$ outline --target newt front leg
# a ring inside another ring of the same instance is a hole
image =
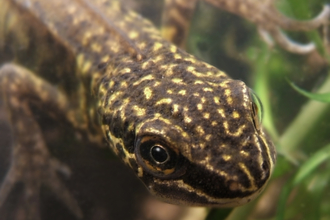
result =
[[[62,202],[79,218],[82,218],[82,213],[76,201],[71,194],[61,182],[57,174],[58,171],[69,174],[69,169],[59,161],[51,156],[48,150],[40,127],[31,109],[31,104],[39,106],[41,108],[51,110],[51,113],[65,118],[65,113],[69,105],[64,97],[57,89],[27,70],[12,64],[6,64],[0,70],[0,86],[10,118],[15,139],[12,152],[12,159],[11,166],[0,188],[0,207],[3,205],[15,184],[21,182],[24,184],[23,204],[24,209],[17,213],[22,217],[16,219],[31,219],[36,220],[40,219],[39,212],[39,190],[42,185],[48,187],[57,197]]]

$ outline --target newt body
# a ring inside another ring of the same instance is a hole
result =
[[[85,0],[64,1],[28,0],[5,0],[0,11],[1,21],[0,44],[0,53],[3,59],[12,63],[3,65],[0,71],[0,83],[10,113],[14,131],[18,141],[13,148],[13,159],[10,171],[2,184],[0,192],[0,206],[4,203],[11,189],[16,182],[22,181],[33,196],[38,195],[39,185],[45,185],[55,192],[76,216],[82,216],[80,209],[73,198],[56,176],[56,171],[62,167],[49,153],[38,124],[29,104],[36,103],[37,108],[47,108],[49,115],[54,115],[64,121],[98,145],[102,145],[103,136],[112,150],[130,166],[152,194],[169,202],[178,204],[226,207],[242,205],[250,201],[260,193],[270,177],[276,158],[274,147],[260,124],[260,103],[255,94],[241,81],[232,79],[218,69],[199,60],[162,38],[154,26],[139,15],[125,8],[117,1],[96,0],[92,2]],[[31,211],[30,216],[37,215]],[[31,164],[26,167],[21,164]]]

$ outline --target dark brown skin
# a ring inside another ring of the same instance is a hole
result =
[[[268,180],[274,165],[276,156],[274,147],[261,126],[258,114],[260,105],[254,94],[243,82],[231,79],[223,72],[199,60],[163,39],[150,22],[114,1],[62,0],[53,1],[39,0],[4,0],[0,12],[0,54],[4,61],[0,71],[0,85],[15,137],[11,167],[0,188],[0,207],[4,204],[13,187],[20,181],[24,184],[25,217],[33,219],[41,219],[37,211],[40,186],[48,187],[76,217],[82,218],[83,214],[77,202],[58,177],[56,171],[69,172],[68,168],[51,155],[47,147],[47,139],[44,135],[35,113],[39,111],[75,130],[79,135],[101,147],[105,138],[112,150],[130,167],[144,183],[152,194],[169,202],[179,204],[225,207],[242,205],[254,198],[261,192]]]

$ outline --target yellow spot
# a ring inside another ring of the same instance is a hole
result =
[[[177,93],[181,95],[186,95],[186,90],[181,90]]]
[[[144,81],[149,80],[153,80],[154,78],[154,76],[152,75],[148,75],[140,79],[134,83],[133,82],[133,86],[137,85]]]
[[[160,49],[161,47],[162,49],[162,44],[158,42],[157,41],[154,45],[153,50],[156,51]]]
[[[203,109],[203,105],[201,104],[197,104],[197,108],[198,110],[202,110]]]
[[[103,86],[100,86],[99,91],[100,96],[103,97],[106,93],[108,90],[108,89]],[[99,102],[100,104],[100,101]]]
[[[220,71],[215,74],[217,77],[226,76],[226,74],[224,72]]]
[[[139,33],[135,31],[131,31],[130,33],[129,31],[129,38],[134,39],[138,37],[139,35]]]
[[[130,123],[127,129],[129,130],[127,131],[133,131],[134,129],[134,124],[132,123]]]
[[[92,50],[95,52],[96,52],[100,53],[102,49],[102,47],[97,43],[93,43],[91,46]]]
[[[228,133],[228,122],[226,121],[222,123],[224,124],[223,125],[224,127],[227,131]]]
[[[188,57],[183,60],[188,61],[189,61],[193,63],[196,63],[196,60],[192,57]]]
[[[223,125],[226,130],[227,134],[229,134],[233,136],[238,136],[242,134],[243,130],[245,127],[245,125],[244,124],[239,127],[236,131],[237,132],[230,132],[228,128],[229,128],[228,122],[226,120],[225,122],[224,120]]]
[[[210,140],[212,136],[213,135],[209,134],[205,136],[205,140],[207,141],[211,141]]]
[[[155,63],[157,63],[163,60],[164,60],[164,56],[161,54],[156,57],[153,58],[155,59],[153,59]]]
[[[175,55],[174,53],[174,59],[182,59],[182,56],[181,55],[176,53]]]
[[[144,94],[147,100],[149,100],[152,96],[152,89],[151,91],[150,87],[146,87],[144,90]]]
[[[133,108],[134,111],[136,111],[137,116],[144,116],[146,111],[145,110],[145,109],[138,107],[140,106],[134,105]]]
[[[131,69],[127,67],[123,69],[122,72],[123,73],[130,73],[131,71]]]
[[[128,86],[126,81],[122,81],[120,85],[121,88],[127,88]]]
[[[231,95],[231,91],[228,89],[225,90],[225,95],[227,96]]]
[[[231,97],[227,97],[227,102],[229,105],[233,104],[233,99]]]
[[[227,97],[227,102],[228,104],[232,104],[233,102],[233,101],[231,97]]]
[[[202,97],[201,100],[202,103],[205,103],[206,100],[205,97]]]
[[[114,81],[110,81],[109,86],[110,90],[114,85],[115,84]]]
[[[87,61],[83,64],[82,71],[83,73],[87,73],[90,69],[92,65],[93,64],[89,61]]]
[[[138,167],[138,177],[143,177],[143,171],[142,167]]]
[[[203,116],[205,119],[209,119],[210,117],[210,113],[204,113]]]
[[[119,107],[121,108],[116,109],[115,114],[119,114],[118,113],[120,114],[120,118],[125,121],[126,119],[126,117],[125,110],[127,106],[126,102],[124,105],[124,103]]]
[[[187,123],[191,123],[192,121],[192,119],[190,117],[186,116],[184,118],[184,122]]]
[[[173,45],[171,45],[170,50],[172,53],[176,53],[177,51],[177,47]]]
[[[195,67],[191,66],[188,66],[187,69],[187,71],[192,72],[196,71],[195,70]]]
[[[168,69],[168,65],[166,64],[165,64],[158,67],[162,70],[167,70]]]
[[[212,121],[211,125],[214,126],[216,126],[218,123],[216,121]]]
[[[202,127],[201,126],[197,126],[196,129],[196,130],[200,135],[204,135],[205,133]]]
[[[84,62],[84,54],[80,53],[82,54],[78,54],[76,60],[77,60],[77,64],[78,66],[82,66],[82,65]]]
[[[211,88],[203,88],[203,91],[208,92],[213,92],[213,89]]]
[[[233,114],[233,118],[239,118],[240,116],[238,112],[236,111],[234,111]]]
[[[185,84],[181,81],[184,81],[182,79],[178,78],[173,78],[172,81],[173,83],[180,84]]]
[[[110,57],[111,56],[107,55],[101,58],[101,62],[105,62],[109,61]]]
[[[165,99],[162,99],[158,101],[157,101],[155,105],[168,104],[172,103],[172,99],[168,98],[163,98]]]
[[[173,92],[173,91],[169,89],[170,90],[167,90],[168,95],[169,94],[172,94]]]
[[[219,85],[224,88],[227,88],[228,86],[228,81],[230,80],[224,80],[226,81],[222,81]],[[229,90],[228,90],[229,92],[231,91]]]
[[[167,68],[166,66],[167,71],[165,73],[166,76],[172,76],[174,72],[172,68],[170,68],[167,64]]]
[[[149,62],[144,62],[141,66],[142,69],[146,69],[148,66]]]
[[[167,119],[163,118],[159,118],[160,120],[164,122],[168,125],[172,124],[171,123],[171,121]]]
[[[220,104],[220,98],[218,97],[214,97],[214,101],[216,104]]]
[[[231,158],[231,156],[229,155],[223,155],[222,157],[225,161],[229,161]]]
[[[173,126],[175,127],[178,132],[179,132],[181,136],[186,137],[184,138],[188,137],[188,134],[178,125]]]
[[[114,93],[109,97],[108,102],[110,104],[117,98],[123,94],[124,93],[119,91],[115,93]]]
[[[194,96],[199,97],[201,95],[198,93],[193,93]]]
[[[90,40],[93,35],[92,32],[88,32],[84,33],[84,34],[82,38],[82,45],[86,46]]]
[[[200,80],[197,80],[193,83],[196,84],[204,84],[204,82]]]
[[[249,153],[245,151],[241,150],[240,153],[241,154],[246,157],[249,157]]]
[[[117,45],[113,45],[111,41],[107,41],[106,43],[108,48],[109,47],[114,53],[118,53],[120,50],[119,46]]]
[[[224,118],[225,118],[225,114],[223,109],[218,109],[218,113]]]
[[[144,42],[140,42],[138,45],[140,49],[144,49],[147,45],[146,42],[142,41]]]
[[[179,110],[179,105],[178,104],[174,104],[173,107],[173,113],[177,113]]]

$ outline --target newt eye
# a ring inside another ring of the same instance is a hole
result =
[[[169,161],[170,157],[167,151],[163,146],[159,145],[153,145],[150,149],[150,155],[152,159],[153,159],[155,163],[160,164],[165,163],[168,159]]]
[[[250,89],[249,91],[251,99],[251,105],[252,113],[252,117],[255,128],[259,131],[260,129],[261,124],[263,116],[263,107],[261,102],[259,98],[254,92],[254,91]]]
[[[180,157],[179,153],[172,148],[164,141],[157,137],[149,136],[145,136],[138,139],[136,143],[135,154],[138,162],[145,170],[153,175],[160,177],[166,177],[175,172],[179,166],[180,161]]]

